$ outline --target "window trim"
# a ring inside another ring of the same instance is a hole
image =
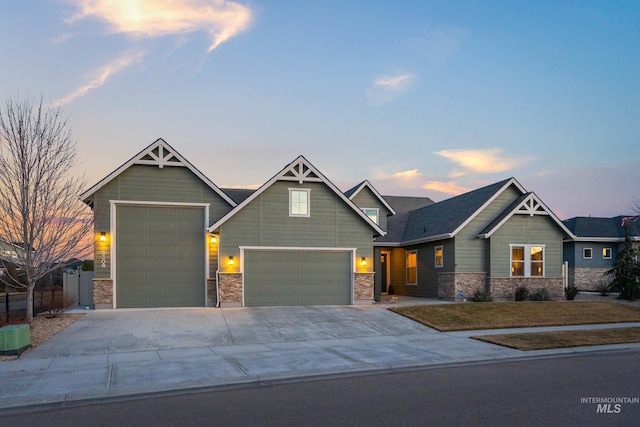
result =
[[[583,255],[583,259],[592,259],[593,257],[593,249],[589,247],[586,247],[582,249]],[[587,251],[589,251],[589,255],[587,257]]]
[[[604,247],[603,249],[602,247],[602,258],[608,260],[612,259],[612,248],[608,247]],[[608,256],[605,254],[608,250]]]
[[[406,250],[405,265],[405,279],[406,285],[409,285],[414,286],[418,284],[417,275],[418,271],[417,270],[417,250]],[[415,281],[410,283],[409,278],[409,269],[411,268],[415,270]],[[415,258],[415,266],[413,267],[409,267],[409,256],[414,254]]]
[[[310,217],[310,193],[311,189],[305,188],[289,188],[289,217]],[[294,192],[301,192],[307,193],[306,214],[293,214],[293,196]]]
[[[374,223],[379,225],[380,213],[380,209],[378,208],[372,208],[362,207],[361,209],[371,220],[371,218],[367,213],[368,210],[373,211],[375,211],[376,218],[375,222],[372,218],[372,220]]]
[[[546,277],[546,244],[509,244],[509,260],[510,258],[509,269],[510,277],[525,278],[542,278]],[[531,247],[542,247],[542,275],[531,275],[531,266],[533,261],[531,259]],[[515,260],[523,262],[523,275],[513,275],[513,247],[522,247],[524,251],[524,260]]]
[[[439,245],[434,247],[434,267],[437,268],[442,268],[444,265],[444,247],[443,245]],[[438,263],[438,250],[442,251],[441,252],[440,259],[440,263]]]

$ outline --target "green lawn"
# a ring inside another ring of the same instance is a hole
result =
[[[453,331],[545,326],[633,322],[640,322],[640,308],[615,302],[579,301],[565,301],[531,302],[468,303],[398,307],[390,308],[390,310],[419,322],[440,331]]]

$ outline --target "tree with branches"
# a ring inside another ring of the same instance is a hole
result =
[[[92,228],[91,217],[87,207],[77,197],[87,185],[83,177],[70,176],[70,171],[76,164],[76,144],[72,138],[68,120],[63,117],[61,108],[43,105],[43,99],[8,97],[0,111],[0,239],[20,249],[15,251],[18,257],[14,260],[22,280],[8,280],[6,285],[23,288],[27,294],[26,320],[30,324],[33,318],[33,292],[38,280],[57,268],[60,262],[87,251],[91,246],[91,239],[87,237]]]
[[[625,243],[624,247],[618,254],[611,269],[606,272],[606,275],[613,277],[610,285],[610,289],[615,292],[619,292],[619,299],[635,300],[640,298],[640,264],[638,260],[638,256],[640,252],[633,242],[634,229],[634,224],[640,217],[624,217],[621,224],[625,231]]]

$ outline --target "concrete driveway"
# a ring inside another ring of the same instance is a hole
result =
[[[25,359],[124,353],[172,349],[283,343],[337,339],[391,336],[436,333],[429,328],[380,307],[368,306],[312,306],[308,307],[278,307],[244,308],[132,309],[90,311],[82,318],[42,345],[25,355]]]
[[[17,360],[0,363],[0,409],[43,405],[47,407],[97,399],[141,395],[148,393],[171,392],[241,384],[253,384],[325,375],[403,369],[475,361],[495,360],[526,356],[584,351],[584,348],[524,352],[469,339],[470,334],[481,334],[487,331],[441,333],[389,311],[381,304],[366,306],[329,306],[305,307],[164,309],[92,311],[47,342]],[[624,348],[640,348],[640,344],[628,344]]]

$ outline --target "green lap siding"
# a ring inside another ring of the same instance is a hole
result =
[[[94,213],[94,229],[97,236],[101,232],[109,233],[110,227],[110,200],[162,202],[196,203],[209,204],[209,216],[207,224],[211,224],[231,210],[231,206],[218,194],[209,187],[198,177],[185,167],[169,166],[162,168],[149,165],[132,165],[95,193],[92,197]],[[109,242],[102,244],[97,243],[96,258],[95,278],[110,278],[111,256],[109,249]],[[210,271],[217,271],[217,257],[212,257],[210,261]],[[104,252],[105,264],[104,269],[100,263]]]
[[[358,207],[363,208],[375,208],[379,209],[378,224],[383,230],[387,231],[387,217],[390,213],[390,212],[372,191],[368,188],[365,188],[359,192],[352,200]]]
[[[563,252],[562,232],[549,216],[541,215],[532,216],[524,215],[515,215],[490,238],[491,277],[510,277],[510,244],[537,244],[544,245],[544,255],[545,277],[562,277]]]
[[[351,252],[339,251],[248,250],[244,254],[244,294],[245,306],[302,305],[318,305],[351,304],[352,296],[352,279]]]
[[[220,255],[225,257],[232,256],[239,256],[239,247],[244,246],[349,248],[357,248],[357,258],[365,257],[371,260],[373,255],[372,234],[371,227],[350,207],[341,200],[323,183],[276,182],[259,196],[235,215],[221,227]],[[289,188],[310,189],[310,217],[289,217]]]
[[[129,206],[123,205],[117,207],[116,214],[116,299],[118,308],[141,307],[203,306],[205,302],[204,290],[205,274],[204,208],[139,206]]]

